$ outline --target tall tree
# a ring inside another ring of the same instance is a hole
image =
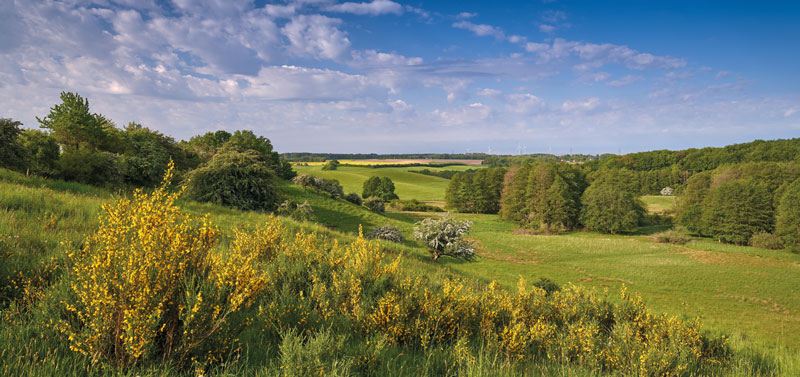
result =
[[[50,109],[50,113],[43,118],[36,118],[41,128],[48,129],[56,140],[64,149],[73,150],[84,148],[91,150],[103,149],[104,144],[108,143],[108,129],[114,126],[102,115],[90,113],[89,101],[76,93],[62,91],[60,96],[62,103],[55,105]]]
[[[753,234],[760,232],[771,232],[774,224],[774,211],[772,207],[772,197],[767,185],[752,178],[730,180],[720,185],[710,192],[708,200],[708,210],[704,213],[705,221],[708,226],[709,235],[713,236],[721,241],[742,245],[746,245]]]
[[[25,150],[19,139],[22,132],[21,127],[23,123],[6,118],[0,118],[0,167],[16,170],[24,170],[27,164],[26,161]]]
[[[781,237],[785,247],[789,248],[796,251],[800,249],[800,179],[796,179],[795,181],[788,185],[783,194],[777,209],[776,228],[775,233]]]

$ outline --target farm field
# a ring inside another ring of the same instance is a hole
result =
[[[343,159],[338,160],[341,164],[358,165],[387,165],[410,164],[433,164],[431,163],[440,164],[460,164],[472,166],[480,166],[483,160],[468,160],[464,159],[460,160],[454,159]],[[322,165],[326,162],[303,162],[312,166]],[[457,168],[458,165],[451,165]]]

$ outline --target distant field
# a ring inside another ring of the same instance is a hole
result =
[[[433,164],[431,163],[439,164],[448,163],[469,165],[473,166],[482,164],[482,160],[471,160],[433,159],[365,159],[355,160],[343,159],[338,161],[343,164],[356,165],[386,165],[409,164]],[[318,165],[324,165],[324,162],[308,162],[305,163],[313,166]]]
[[[337,170],[329,171],[321,171],[321,165],[313,165],[309,166],[295,166],[294,169],[299,173],[305,173],[328,179],[337,179],[343,186],[345,193],[355,192],[361,195],[364,182],[371,176],[383,176],[391,178],[395,186],[395,191],[402,200],[415,199],[426,202],[443,202],[445,193],[449,180],[443,178],[408,172],[412,170],[428,169],[433,170],[465,170],[476,167],[463,165],[459,166],[450,166],[441,168],[425,167],[393,167],[379,168],[340,166]],[[339,161],[344,163],[344,159]]]

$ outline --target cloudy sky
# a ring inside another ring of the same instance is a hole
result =
[[[119,127],[133,120],[179,139],[214,130],[250,129],[271,139],[280,152],[392,152],[597,153],[717,146],[750,140],[800,137],[800,2],[676,1],[475,1],[337,2],[333,0],[303,0],[276,2],[237,0],[194,1],[190,0],[0,0],[0,116],[23,121],[28,128],[38,127],[35,117],[45,115],[63,90],[77,92],[90,100],[92,110],[112,118]]]

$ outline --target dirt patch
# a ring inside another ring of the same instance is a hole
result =
[[[601,278],[597,278],[597,280],[611,282],[618,282],[630,285],[631,285],[635,284],[631,281],[626,280],[617,278],[611,278],[599,277]]]

